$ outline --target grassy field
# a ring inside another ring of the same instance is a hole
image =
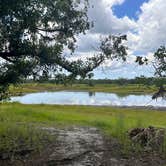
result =
[[[92,126],[96,127],[100,129],[107,134],[119,139],[122,143],[126,143],[128,138],[126,132],[130,129],[136,127],[148,127],[146,126],[166,127],[166,113],[161,111],[134,110],[131,108],[127,108],[103,107],[77,106],[68,106],[46,105],[24,105],[16,103],[11,104],[5,103],[0,105],[0,152],[5,150],[18,149],[20,140],[22,140],[26,146],[32,146],[37,144],[43,135],[43,133],[39,131],[42,126],[53,127],[62,127],[75,125],[80,126]]]
[[[132,85],[126,85],[124,86],[104,84],[97,84],[93,86],[89,86],[85,84],[75,84],[71,86],[58,85],[49,83],[34,83],[30,84],[24,84],[20,85],[17,87],[11,86],[10,88],[10,92],[14,95],[20,95],[26,93],[36,92],[47,91],[53,91],[68,90],[81,91],[100,92],[108,92],[117,93],[122,95],[129,94],[139,94],[152,93],[156,91],[156,87],[154,86],[149,86],[149,87],[142,85],[136,85],[138,84]]]
[[[163,111],[149,111],[141,109],[134,110],[133,108],[127,108],[105,107],[79,106],[70,106],[48,105],[23,105],[18,103],[8,104],[10,103],[5,103],[0,105],[0,123],[2,123],[1,127],[6,125],[5,123],[29,124],[42,125],[46,125],[50,126],[55,125],[63,125],[61,126],[70,125],[77,125],[94,126],[102,128],[105,131],[116,136],[116,129],[119,125],[119,121],[124,125],[120,127],[123,132],[127,131],[129,128],[138,127],[145,127],[150,125],[158,127],[166,127],[166,113]]]
[[[28,149],[35,148],[36,150],[40,150],[47,143],[42,141],[48,140],[47,142],[52,139],[49,134],[42,130],[42,127],[60,127],[81,126],[89,126],[96,127],[100,129],[107,135],[116,138],[123,144],[125,149],[129,149],[131,143],[129,140],[127,133],[130,129],[138,127],[145,127],[152,126],[162,128],[166,128],[166,113],[162,111],[156,110],[151,111],[146,109],[127,108],[107,107],[78,106],[70,106],[48,105],[24,105],[17,103],[0,103],[0,154],[6,152],[17,151],[23,147]],[[156,89],[154,86],[148,87],[141,85],[131,85],[123,86],[103,84],[99,84],[92,87],[84,84],[75,84],[71,86],[67,86],[52,84],[38,84],[35,83],[31,84],[22,84],[21,86],[15,87],[11,86],[10,91],[12,95],[21,95],[27,93],[47,91],[52,91],[69,90],[80,91],[103,92],[109,92],[116,93],[120,95],[135,94],[141,94],[152,93],[156,91]],[[166,143],[164,147],[164,151],[166,154]]]

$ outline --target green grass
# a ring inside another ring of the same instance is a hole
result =
[[[139,94],[152,93],[156,91],[156,87],[154,86],[149,86],[149,87],[142,85],[136,85],[138,84],[132,85],[128,85],[122,86],[116,85],[110,84],[112,85],[106,84],[97,84],[92,87],[85,84],[75,84],[71,86],[58,85],[49,83],[31,83],[27,84],[23,84],[16,87],[11,86],[10,88],[10,92],[14,95],[18,95],[24,93],[38,92],[45,91],[53,91],[68,90],[81,91],[100,92],[108,92],[117,93],[121,96],[123,96],[129,94]]]
[[[132,128],[139,127],[146,127],[150,126],[161,127],[166,128],[166,113],[158,110],[150,111],[143,109],[124,108],[110,107],[102,107],[80,106],[69,106],[47,105],[24,105],[17,103],[4,103],[0,105],[0,152],[13,150],[16,151],[20,148],[20,140],[25,147],[35,147],[37,149],[42,146],[43,142],[42,141],[45,136],[50,139],[47,133],[40,130],[41,126],[60,127],[68,127],[73,125],[84,126],[92,126],[96,127],[100,129],[109,136],[117,138],[124,146],[125,153],[129,152],[130,147],[131,143],[127,136],[127,131]],[[120,96],[124,96],[130,94],[141,94],[152,93],[156,91],[156,88],[153,86],[149,87],[141,85],[129,85],[123,86],[104,84],[98,84],[92,87],[84,84],[75,84],[71,86],[58,85],[54,84],[47,83],[41,84],[34,83],[30,84],[22,84],[21,86],[15,87],[11,86],[10,91],[12,95],[20,95],[26,93],[49,91],[71,90],[78,91],[103,92],[107,92],[116,93]],[[162,151],[166,152],[166,140]],[[140,149],[139,145],[136,149]]]
[[[31,143],[38,141],[37,139],[40,139],[40,134],[39,137],[35,137],[35,131],[29,129],[41,128],[41,126],[60,127],[70,126],[74,125],[83,126],[92,126],[96,127],[100,129],[107,134],[119,139],[119,140],[125,144],[128,141],[126,136],[126,132],[130,129],[136,127],[148,127],[146,126],[166,127],[166,113],[161,111],[149,111],[141,109],[142,110],[134,110],[131,108],[127,108],[103,107],[77,106],[69,106],[47,105],[24,105],[16,103],[5,103],[0,105],[0,139],[3,139],[3,146],[0,140],[0,151],[4,150],[4,148],[8,149],[15,146],[20,138],[27,140],[28,143],[31,141],[27,139],[30,134],[33,138]],[[11,142],[13,142],[13,137],[15,142],[11,146]],[[5,140],[3,138],[5,134]],[[27,127],[32,126],[34,127]]]
[[[17,123],[37,124],[50,125],[87,125],[99,127],[112,134],[114,133],[115,128],[120,126],[116,124],[123,121],[123,126],[120,127],[122,130],[125,131],[136,126],[140,126],[140,125],[145,127],[151,125],[158,127],[166,127],[166,113],[162,111],[149,111],[141,109],[139,110],[134,110],[131,108],[126,108],[106,107],[102,107],[80,106],[69,106],[47,105],[24,105],[16,103],[11,104],[5,103],[0,105],[0,122],[5,124],[6,122]]]
[[[29,150],[40,151],[43,146],[44,148],[44,138],[47,137],[49,142],[51,137],[45,132],[39,129],[35,128],[35,126],[34,125],[24,124],[23,123],[21,124],[6,121],[4,122],[0,122],[1,127],[0,128],[0,154],[5,153],[9,153],[11,158],[15,153],[17,153],[22,150]]]

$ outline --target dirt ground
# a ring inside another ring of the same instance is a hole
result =
[[[53,143],[45,147],[41,153],[35,154],[29,153],[31,154],[24,154],[16,159],[10,160],[4,159],[0,159],[0,166],[166,166],[166,159],[161,158],[160,154],[154,153],[145,152],[139,155],[132,154],[132,152],[129,156],[123,155],[121,147],[117,140],[105,137],[99,130],[95,128],[81,127],[73,127],[71,128],[62,129],[52,128],[43,128],[51,133],[49,134],[55,135],[56,139]]]

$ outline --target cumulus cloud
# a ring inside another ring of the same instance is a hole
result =
[[[90,0],[90,8],[88,12],[89,20],[94,22],[94,27],[89,30],[86,35],[80,35],[78,38],[77,47],[78,45],[77,50],[79,52],[83,52],[93,51],[95,47],[96,48],[97,48],[100,42],[101,35],[102,36],[103,36],[111,34],[126,34],[131,30],[135,29],[137,26],[136,22],[135,21],[128,18],[129,17],[120,18],[116,17],[113,12],[111,8],[115,5],[119,5],[125,2],[125,0]]]
[[[92,28],[91,32],[93,33],[110,34],[121,33],[125,33],[130,30],[131,30],[137,26],[134,20],[129,19],[128,17],[120,18],[116,17],[113,12],[112,9],[113,5],[121,4],[125,1],[123,0],[91,0],[90,3],[93,7],[90,8],[88,13],[90,20],[94,22],[94,28]]]
[[[88,33],[85,35],[80,35],[77,40],[77,52],[86,52],[84,53],[94,51],[96,50],[100,43],[100,38],[101,34],[95,33],[96,34]]]
[[[126,63],[119,62],[115,61],[107,61],[103,64],[102,68],[110,69],[112,73],[117,72],[117,78],[123,74],[128,77],[136,76],[141,74],[152,75],[153,71],[151,67],[149,66],[140,67],[135,64],[136,55],[147,56],[152,62],[154,58],[153,53],[158,47],[162,45],[166,45],[166,19],[165,15],[166,5],[165,0],[149,0],[148,2],[144,3],[140,7],[140,12],[137,20],[131,19],[126,16],[119,18],[114,14],[113,9],[114,5],[122,5],[126,0],[90,0],[90,8],[88,13],[90,21],[94,21],[94,27],[85,36],[81,35],[78,38],[78,44],[77,42],[78,47],[76,51],[76,54],[83,58],[84,57],[91,56],[96,53],[95,47],[96,49],[99,44],[99,40],[101,35],[115,34],[128,34],[128,45],[129,49],[128,52],[129,54]],[[100,67],[97,71],[96,73],[99,73]]]
[[[151,0],[148,2],[143,4],[141,8],[141,13],[137,22],[138,26],[138,32],[137,37],[139,38],[137,47],[135,49],[150,52],[148,51],[153,51],[159,47],[161,45],[165,45],[166,43],[166,19],[165,15],[166,5],[165,0]]]

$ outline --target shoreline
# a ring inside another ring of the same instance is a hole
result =
[[[162,106],[149,106],[151,105],[147,106],[126,106],[124,105],[120,106],[116,105],[81,105],[69,104],[71,105],[67,104],[46,104],[42,103],[36,104],[27,104],[19,102],[6,102],[4,103],[14,104],[12,103],[17,103],[23,105],[33,105],[37,106],[41,105],[50,106],[66,106],[73,107],[71,106],[78,107],[96,107],[103,108],[101,107],[105,108],[103,107],[108,108],[112,108],[127,109],[141,110],[154,111],[166,111],[166,107]],[[1,104],[3,104],[2,102]]]

